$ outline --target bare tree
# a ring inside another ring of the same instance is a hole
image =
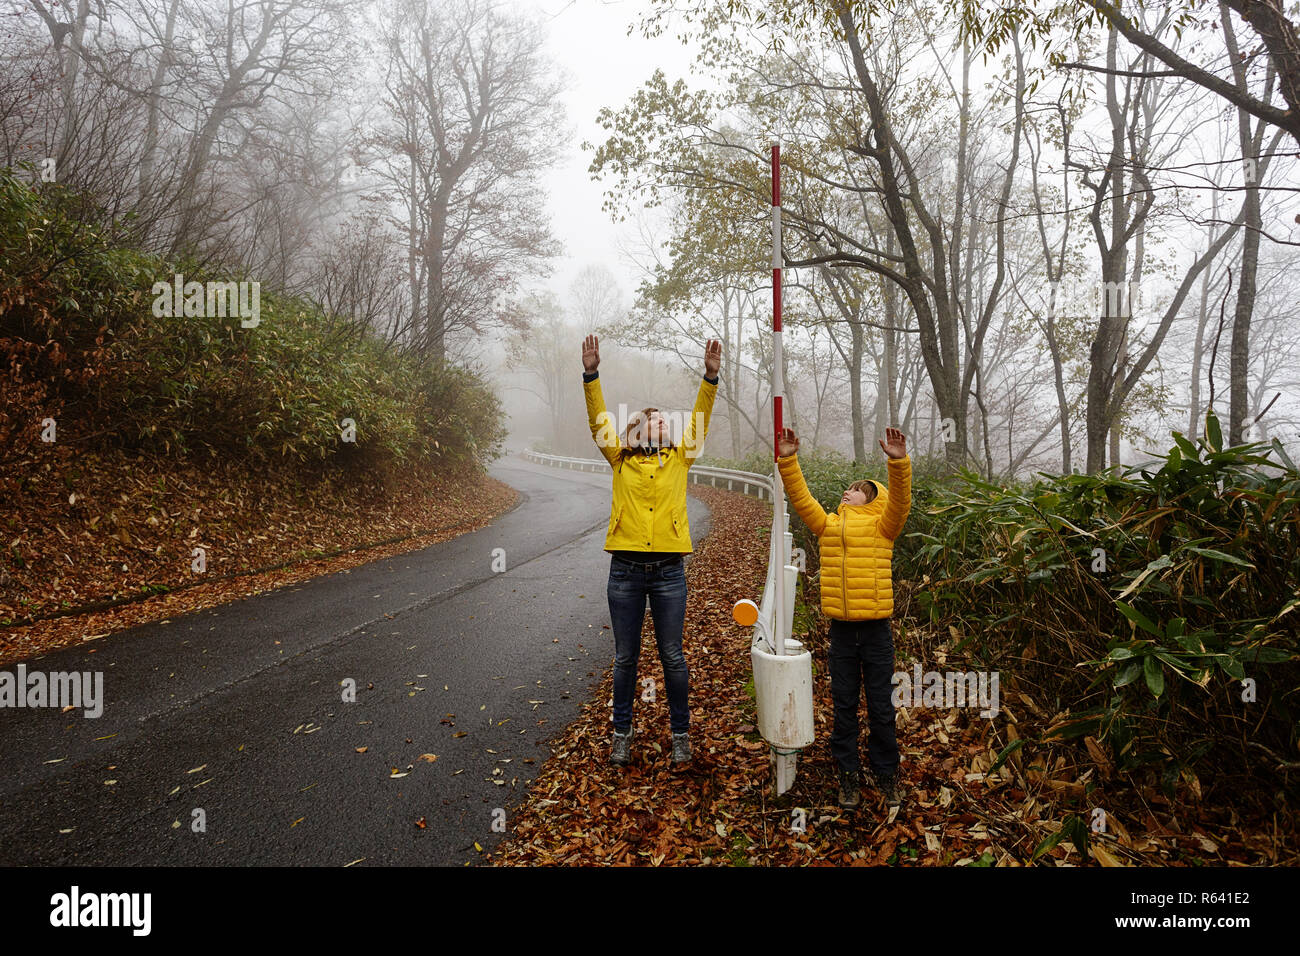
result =
[[[1111,434],[1146,369],[1150,366],[1197,278],[1239,232],[1247,215],[1248,203],[1243,203],[1238,214],[1183,271],[1163,314],[1152,313],[1155,322],[1141,351],[1131,356],[1132,291],[1141,284],[1144,267],[1144,240],[1157,196],[1151,170],[1159,170],[1184,141],[1180,134],[1161,145],[1160,140],[1168,135],[1171,113],[1185,125],[1195,120],[1173,112],[1175,100],[1165,85],[1170,78],[1151,74],[1148,54],[1142,52],[1128,70],[1118,67],[1118,29],[1109,30],[1106,49],[1105,106],[1110,128],[1110,148],[1093,163],[1071,160],[1093,197],[1089,218],[1100,257],[1102,288],[1101,314],[1091,346],[1087,403],[1087,471],[1096,472],[1106,466],[1106,437],[1112,437],[1111,463],[1117,456],[1116,438]],[[1279,128],[1266,151],[1271,152],[1282,132]],[[1147,28],[1159,34],[1159,26]]]
[[[191,43],[203,68],[186,91],[199,124],[176,187],[177,221],[170,252],[195,249],[212,235],[213,226],[229,208],[221,202],[218,185],[207,176],[223,136],[230,133],[235,139],[224,152],[236,156],[248,141],[255,112],[269,100],[328,95],[348,46],[348,13],[355,6],[350,0],[228,0],[223,11],[201,7],[182,8],[192,21],[186,27],[203,40]]]
[[[1234,82],[1220,75],[1222,71],[1193,63],[1160,39],[1160,30],[1153,29],[1140,17],[1130,17],[1109,0],[1081,0],[1102,16],[1110,27],[1147,54],[1170,68],[1169,72],[1204,87],[1266,124],[1288,132],[1300,144],[1300,40],[1296,25],[1289,20],[1280,0],[1223,0],[1223,4],[1238,13],[1253,29],[1279,77],[1278,89],[1286,106],[1285,110],[1272,102],[1272,85],[1259,97],[1238,80]],[[1192,4],[1185,4],[1180,25],[1192,20]],[[1241,65],[1233,63],[1234,74]],[[1150,73],[1149,65],[1143,71]]]
[[[581,270],[571,284],[569,292],[573,312],[583,333],[587,334],[601,326],[618,319],[625,308],[621,289],[616,278],[608,268],[598,265],[588,265]]]
[[[407,329],[409,301],[405,294],[402,258],[401,239],[377,212],[360,213],[334,236],[311,280],[319,305],[329,318],[338,323],[342,333],[356,341],[369,332],[375,334],[388,345],[393,345]]]
[[[59,56],[62,75],[62,110],[58,148],[55,158],[59,165],[66,165],[77,128],[77,86],[84,57],[84,40],[91,9],[90,0],[75,0],[75,8],[69,21],[59,21],[41,0],[29,0],[49,29],[53,46]],[[101,9],[96,15],[104,17]]]
[[[574,395],[574,342],[581,342],[581,331],[570,325],[558,300],[551,292],[529,294],[521,307],[528,320],[525,327],[507,341],[507,368],[530,372],[536,387],[523,386],[525,390],[536,396],[550,413],[551,439],[561,443],[565,423],[574,417],[567,414]]]
[[[387,60],[385,115],[371,141],[387,155],[382,172],[404,210],[408,246],[408,279],[415,325],[410,345],[439,363],[445,359],[447,336],[459,328],[479,330],[496,316],[500,297],[514,290],[521,276],[545,274],[547,258],[558,251],[546,227],[537,176],[555,160],[563,137],[558,120],[560,83],[542,54],[542,34],[535,23],[503,14],[485,0],[393,0],[384,8],[382,32]]]

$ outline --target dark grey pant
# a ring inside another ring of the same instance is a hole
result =
[[[895,711],[892,700],[894,656],[889,618],[848,622],[831,618],[828,660],[834,709],[834,724],[830,744],[832,754],[840,770],[860,772],[861,764],[858,742],[859,728],[859,699],[865,684],[869,732],[867,752],[869,767],[878,775],[896,774],[900,761],[895,726]]]
[[[689,670],[683,652],[683,632],[688,590],[683,558],[668,559],[657,565],[636,565],[612,555],[607,589],[615,649],[612,720],[615,730],[624,734],[631,730],[637,686],[637,671],[641,648],[641,633],[648,599],[668,700],[671,733],[689,732]]]

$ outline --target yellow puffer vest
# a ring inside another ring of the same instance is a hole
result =
[[[867,504],[850,506],[842,503],[835,513],[828,514],[808,490],[795,455],[778,459],[778,468],[793,508],[819,539],[821,608],[826,617],[848,621],[888,618],[894,613],[891,568],[893,544],[902,529],[911,504],[910,486],[911,470],[910,458],[888,459],[888,488],[873,480],[878,495]]]
[[[588,419],[593,439],[613,470],[611,513],[604,547],[606,551],[621,550],[689,553],[693,551],[687,515],[686,488],[688,471],[702,450],[718,385],[702,378],[692,414],[685,427],[682,444],[649,455],[621,452],[618,424],[606,409],[598,377],[584,383]]]

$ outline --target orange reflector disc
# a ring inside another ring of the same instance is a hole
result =
[[[733,618],[739,624],[746,627],[753,626],[757,621],[759,609],[753,601],[746,599],[742,599],[733,606]]]

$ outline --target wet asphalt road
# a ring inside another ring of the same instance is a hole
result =
[[[475,861],[504,837],[496,826],[518,805],[549,751],[545,744],[572,720],[613,658],[606,591],[609,557],[602,549],[609,513],[610,475],[561,471],[512,456],[495,462],[489,473],[520,491],[520,503],[481,530],[427,548],[162,623],[147,625],[25,662],[29,671],[102,671],[104,711],[97,720],[51,708],[0,708],[0,864],[75,865],[457,865]],[[688,495],[692,539],[697,545],[708,529],[708,508]],[[491,570],[495,548],[504,548],[505,572]],[[347,679],[355,680],[356,702],[342,700]]]

